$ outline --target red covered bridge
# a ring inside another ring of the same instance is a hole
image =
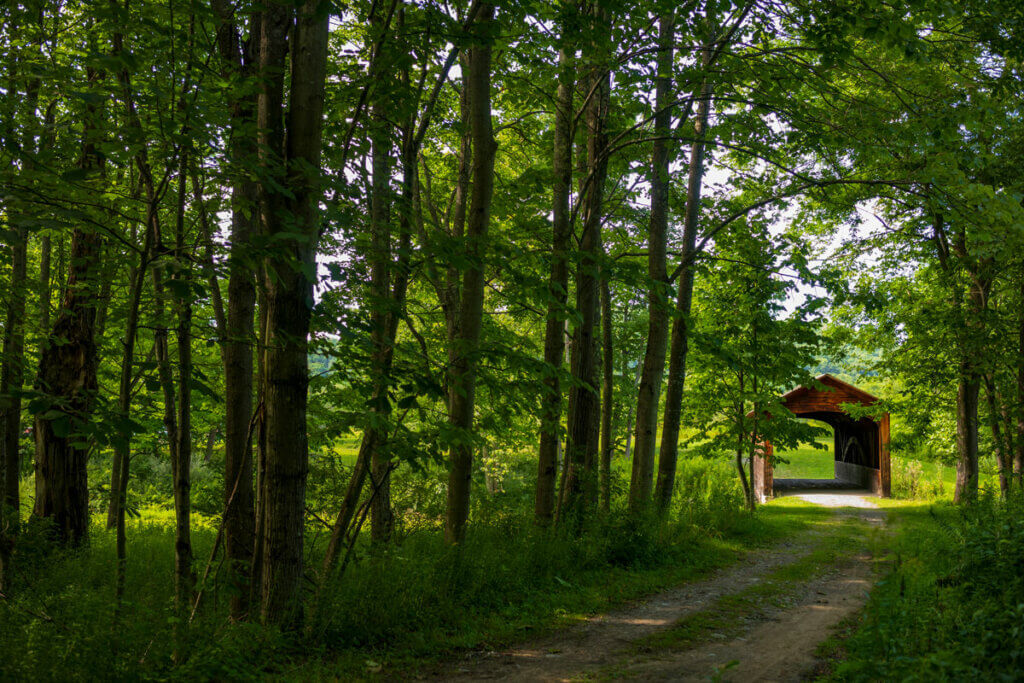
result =
[[[854,419],[843,409],[844,404],[871,406],[878,403],[879,399],[860,389],[827,374],[815,378],[824,388],[800,387],[782,395],[783,405],[797,417],[822,421],[830,425],[834,432],[834,480],[813,480],[806,483],[822,485],[828,483],[841,486],[866,488],[881,496],[889,497],[890,487],[889,413],[882,413],[875,419],[868,417]],[[773,466],[769,457],[755,456],[753,466],[754,490],[761,501],[773,496],[777,485],[797,480],[774,480]],[[773,454],[773,445],[765,441],[764,455]]]

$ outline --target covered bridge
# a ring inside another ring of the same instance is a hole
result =
[[[880,496],[889,497],[890,489],[889,413],[882,413],[875,419],[868,417],[854,419],[843,408],[844,404],[870,406],[878,403],[879,399],[856,387],[827,374],[815,378],[824,388],[799,387],[783,395],[783,405],[797,417],[822,421],[830,425],[834,432],[834,484],[869,489]],[[770,456],[773,452],[772,444],[765,441],[763,455],[754,456],[753,477],[756,495],[762,501],[773,496],[777,484],[788,480],[775,481]],[[814,480],[820,485],[831,480]]]

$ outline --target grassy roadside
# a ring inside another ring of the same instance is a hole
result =
[[[779,498],[763,507],[762,511],[770,514],[815,515],[814,523],[799,539],[806,544],[795,559],[775,568],[763,576],[760,581],[736,592],[720,596],[710,605],[681,619],[675,625],[636,642],[617,664],[594,674],[597,680],[613,679],[628,676],[628,665],[648,655],[688,649],[712,639],[729,639],[740,636],[752,622],[762,619],[775,609],[784,608],[795,593],[806,583],[823,575],[852,554],[863,548],[866,540],[884,533],[860,519],[838,510],[825,509],[794,498]]]
[[[577,624],[591,616],[700,578],[736,562],[746,553],[796,539],[831,523],[831,511],[816,506],[796,503],[790,500],[762,507],[757,515],[744,518],[743,523],[727,533],[690,543],[684,556],[668,564],[643,567],[598,569],[576,577],[572,583],[556,581],[545,590],[534,593],[495,611],[468,613],[455,625],[420,634],[412,641],[395,642],[392,647],[338,652],[334,657],[303,661],[284,674],[295,679],[338,677],[357,680],[381,674],[386,677],[411,678],[469,651],[501,649],[529,640],[538,639],[557,630]]]
[[[734,471],[725,463],[683,462],[678,497],[671,518],[661,524],[615,511],[578,535],[541,533],[526,515],[509,515],[507,509],[526,509],[527,487],[512,488],[493,496],[480,495],[472,533],[464,546],[452,550],[432,526],[405,532],[399,543],[379,554],[362,548],[343,579],[321,594],[316,619],[301,636],[288,636],[250,623],[230,624],[226,614],[230,587],[225,581],[226,568],[215,571],[188,634],[188,659],[176,663],[173,658],[175,617],[172,605],[173,534],[169,511],[145,508],[129,523],[126,599],[116,623],[112,618],[116,559],[113,538],[97,516],[88,548],[56,554],[29,530],[19,541],[10,588],[0,607],[0,680],[48,680],[91,677],[98,672],[111,679],[234,679],[270,676],[300,679],[404,676],[468,650],[498,648],[537,637],[629,601],[690,581],[736,561],[743,553],[803,535],[822,519],[822,510],[768,506],[753,516],[743,513]],[[197,515],[193,532],[195,554],[200,563],[210,554],[216,522]],[[309,537],[310,567],[315,567],[324,532],[313,529]]]
[[[1017,680],[1024,669],[1024,648],[1020,636],[1024,619],[1024,580],[1019,569],[1024,565],[1024,500],[1005,501],[984,497],[972,506],[960,509],[945,501],[887,501],[898,530],[886,547],[889,570],[877,584],[859,622],[845,640],[838,639],[834,646],[842,651],[842,659],[826,677],[833,681],[893,680]]]

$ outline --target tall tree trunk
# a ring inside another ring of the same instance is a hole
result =
[[[264,512],[266,528],[263,540],[261,576],[262,621],[295,626],[301,618],[300,588],[302,579],[306,481],[308,473],[308,443],[306,427],[308,392],[307,348],[312,305],[316,247],[319,233],[318,196],[329,16],[316,0],[305,0],[292,27],[293,10],[268,2],[261,25],[260,71],[264,86],[259,96],[258,117],[265,170],[279,185],[263,182],[261,216],[265,233],[279,245],[267,258],[267,334],[265,358],[266,463]],[[283,121],[285,60],[291,50],[291,73],[286,136]],[[289,31],[294,38],[288,46]]]
[[[29,288],[27,279],[28,233],[25,224],[31,216],[18,216],[20,209],[13,203],[5,207],[8,220],[15,215],[18,222],[11,228],[10,258],[11,272],[6,311],[2,351],[3,364],[0,370],[0,480],[3,484],[0,494],[0,508],[6,508],[9,513],[7,525],[16,532],[20,524],[20,439],[22,430],[20,393],[23,387],[25,364],[24,350],[26,301]],[[22,148],[38,153],[41,147],[36,138],[38,123],[38,104],[41,82],[40,77],[32,77],[26,86],[24,106],[28,116],[21,137]],[[27,169],[34,170],[37,164],[33,157],[23,161]],[[10,84],[15,85],[16,68],[10,68]],[[8,132],[17,137],[16,125],[8,125]],[[8,97],[12,97],[18,88],[8,87]],[[43,17],[41,8],[37,16],[41,28]],[[10,124],[14,124],[14,111],[12,107]],[[0,538],[6,532],[0,523]],[[0,510],[0,520],[5,518]]]
[[[653,485],[655,444],[657,436],[657,422],[665,363],[669,324],[668,276],[666,262],[670,177],[669,171],[672,145],[670,140],[672,111],[671,103],[674,96],[673,79],[673,50],[675,34],[674,16],[670,11],[660,18],[658,43],[654,125],[654,138],[649,182],[651,202],[648,236],[648,310],[649,316],[647,341],[636,405],[636,433],[629,499],[630,507],[635,509],[649,504]]]
[[[374,441],[370,464],[372,499],[370,504],[371,538],[375,544],[385,543],[390,537],[393,524],[390,493],[390,474],[391,460],[388,450],[388,421],[391,410],[389,395],[389,366],[384,357],[390,358],[393,341],[389,336],[389,322],[392,316],[390,295],[391,281],[391,160],[392,138],[386,111],[391,91],[383,81],[388,77],[375,63],[372,69],[377,75],[370,108],[371,176],[370,199],[370,283],[369,300],[371,327],[373,394],[371,398],[372,424],[369,428],[379,432]],[[385,30],[383,14],[378,10],[371,15],[372,33]]]
[[[40,239],[40,266],[38,282],[39,317],[38,322],[39,337],[38,346],[41,353],[49,331],[50,321],[51,293],[50,277],[52,244],[50,235],[43,235]]]
[[[482,323],[485,279],[486,243],[494,184],[494,164],[496,149],[491,118],[491,26],[494,16],[494,5],[484,4],[477,17],[472,46],[468,51],[465,81],[473,154],[471,171],[472,187],[466,225],[466,266],[462,280],[458,335],[455,341],[455,357],[449,371],[449,423],[460,436],[450,450],[445,537],[448,543],[460,543],[464,539],[469,510],[473,452],[472,437],[476,379],[477,354]]]
[[[97,388],[97,360],[93,334],[96,309],[96,274],[103,241],[99,232],[92,228],[76,226],[72,232],[70,265],[62,303],[49,338],[61,342],[48,345],[41,354],[36,386],[51,398],[51,408],[36,416],[37,455],[35,516],[52,521],[54,534],[61,543],[75,545],[85,542],[88,536],[88,511],[87,448],[82,445],[79,434],[91,417],[94,394]],[[103,158],[98,151],[103,123],[98,104],[90,102],[85,105],[81,167],[90,176],[103,176]],[[92,68],[87,68],[89,90],[97,90],[101,75]]]
[[[614,385],[613,354],[612,305],[607,272],[604,268],[601,286],[602,352],[602,392],[601,415],[601,451],[599,472],[600,486],[599,498],[601,510],[605,512],[610,511],[611,488],[611,470],[613,443],[613,389]]]
[[[977,498],[979,483],[978,456],[979,430],[979,395],[982,378],[970,342],[963,339],[962,343],[957,397],[956,418],[958,458],[954,501],[958,503],[970,502]],[[969,291],[969,317],[965,331],[972,341],[980,333],[981,315],[986,305],[986,291],[975,276]],[[965,255],[965,249],[960,248],[961,256]]]
[[[177,625],[181,628],[188,624],[184,614],[191,602],[194,583],[192,564],[193,555],[191,539],[191,471],[192,449],[191,400],[192,361],[192,304],[190,295],[192,273],[186,257],[185,218],[188,154],[182,150],[178,171],[178,198],[175,237],[175,258],[177,262],[173,278],[176,282],[174,304],[177,320],[176,339],[178,356],[177,443],[173,451],[172,470],[175,512],[175,601],[180,620]],[[178,658],[183,659],[183,638],[179,632]]]
[[[695,250],[704,166],[705,137],[712,94],[711,84],[706,81],[702,86],[695,128],[695,137],[690,156],[682,255],[683,267],[680,273],[671,335],[669,369],[656,489],[654,496],[657,509],[664,511],[668,509],[673,495],[677,465],[682,403],[686,378],[690,317],[693,295]],[[710,47],[704,47],[703,63],[707,65],[710,60]]]
[[[115,591],[117,606],[121,605],[124,594],[127,566],[125,517],[130,464],[132,428],[130,423],[131,395],[133,380],[134,359],[141,299],[156,233],[155,205],[150,202],[146,224],[143,248],[137,265],[131,269],[131,285],[123,340],[118,402],[118,412],[123,425],[114,444],[114,456],[112,464],[111,489],[108,513],[108,528],[115,529],[117,562]]]
[[[1017,362],[1016,411],[1016,440],[1013,451],[1013,479],[1019,489],[1024,490],[1024,273],[1020,273],[1021,289],[1020,293],[1021,309],[1018,334]]]
[[[572,352],[571,371],[575,381],[570,391],[567,421],[568,431],[559,517],[580,520],[588,509],[590,501],[597,502],[597,477],[598,443],[593,425],[597,423],[600,399],[597,380],[596,333],[599,314],[599,267],[604,187],[607,170],[607,135],[606,126],[609,98],[610,71],[606,53],[600,39],[596,38],[588,46],[589,75],[588,82],[591,95],[586,108],[587,174],[583,204],[583,226],[579,247],[580,259],[577,271],[576,306],[580,320],[575,332]],[[607,34],[609,28],[607,15],[597,3],[590,8],[594,34]]]
[[[559,374],[563,366],[567,293],[569,284],[568,259],[572,229],[570,217],[570,194],[572,179],[573,56],[568,37],[571,31],[568,20],[563,20],[558,67],[558,84],[555,102],[552,195],[552,248],[545,333],[544,357],[546,368],[541,413],[541,427],[535,500],[535,517],[539,524],[549,525],[554,516],[560,440],[562,408],[562,392]],[[560,10],[567,13],[572,3],[564,3]]]
[[[962,378],[958,382],[956,414],[956,439],[959,456],[957,466],[954,501],[958,503],[970,501],[977,497],[978,485],[978,409],[980,382],[976,374],[972,372],[969,360],[961,363]]]
[[[627,461],[632,457],[632,438],[634,431],[634,419],[635,403],[630,402],[628,409],[626,423],[626,439],[624,451],[624,456]],[[630,395],[634,392],[638,390],[642,371],[643,363],[638,361]]]
[[[223,504],[224,550],[233,589],[230,605],[231,619],[244,619],[248,613],[255,530],[252,442],[250,425],[253,419],[254,331],[256,296],[255,275],[251,263],[255,257],[253,242],[256,235],[257,187],[248,171],[256,159],[255,119],[256,109],[255,95],[243,89],[231,95],[231,127],[228,143],[231,178],[231,222],[228,261],[227,307],[222,347],[225,391],[224,446],[225,455]],[[252,15],[248,40],[242,40],[233,6],[226,0],[214,0],[213,6],[218,18],[217,39],[223,75],[249,81],[254,78],[262,14]]]
[[[4,484],[0,505],[7,509],[9,522],[12,529],[16,529],[19,524],[20,512],[20,497],[19,490],[20,478],[21,392],[24,375],[24,326],[27,286],[27,233],[24,227],[14,227],[11,248],[11,285],[8,293],[3,342],[3,364],[0,370],[0,426],[0,462],[2,469],[0,476]]]
[[[1001,497],[1006,498],[1009,492],[1012,473],[1012,467],[1011,458],[1002,434],[1001,421],[1001,412],[994,379],[991,374],[985,374],[984,380],[993,444],[993,449],[998,468],[998,476]]]
[[[105,262],[112,262],[109,266],[99,273],[101,280],[100,290],[98,298],[94,336],[98,354],[102,355],[112,291],[114,281],[118,278],[120,269],[120,259],[115,259],[109,250],[107,253],[101,254],[101,260]]]

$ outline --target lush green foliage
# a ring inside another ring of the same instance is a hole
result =
[[[1015,675],[1024,665],[1024,650],[1020,636],[1024,615],[1024,580],[1020,571],[1024,558],[1024,505],[1017,499],[1001,502],[989,496],[969,508],[953,509],[945,504],[892,508],[900,521],[899,536],[888,554],[893,569],[875,586],[862,628],[847,643],[850,659],[839,667],[834,676],[839,680],[998,680]]]
[[[668,520],[628,517],[619,509],[594,521],[577,536],[544,534],[524,512],[532,492],[519,472],[502,480],[502,492],[489,495],[482,485],[474,532],[462,547],[446,546],[437,527],[414,527],[414,519],[405,523],[395,546],[377,552],[362,544],[343,582],[332,585],[320,598],[308,638],[298,639],[253,625],[228,625],[225,613],[227,596],[216,582],[209,583],[189,634],[188,664],[175,666],[169,571],[173,563],[172,513],[149,510],[129,527],[128,599],[114,621],[109,609],[115,562],[112,535],[96,523],[92,545],[87,550],[54,554],[42,534],[32,531],[21,542],[10,598],[0,601],[0,678],[48,680],[93,676],[97,671],[110,678],[247,678],[273,673],[322,670],[328,676],[366,672],[366,659],[400,667],[408,660],[439,656],[453,649],[516,640],[619,602],[678,582],[734,560],[742,547],[773,542],[804,528],[805,521],[797,512],[755,517],[743,511],[742,495],[729,465],[698,459],[683,462],[679,482],[685,494]],[[215,523],[197,517],[194,535],[197,557],[207,558],[215,536]],[[398,479],[396,495],[404,501],[422,481]],[[313,558],[322,550],[322,537],[314,536],[309,543]],[[529,469],[531,460],[520,457],[517,470]],[[619,487],[628,474],[618,468]]]

